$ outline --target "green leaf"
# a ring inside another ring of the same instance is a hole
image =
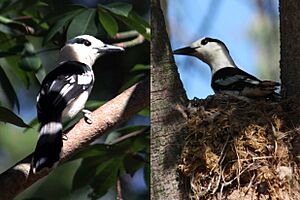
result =
[[[4,57],[13,56],[17,55],[17,54],[22,52],[24,48],[24,45],[22,44],[17,44],[15,45],[11,48],[6,51],[0,51],[0,57]]]
[[[136,159],[133,154],[127,154],[129,155],[125,156],[124,161],[123,160],[124,164],[124,165],[126,172],[126,173],[130,174],[132,176],[134,175],[136,171],[142,167],[145,163],[140,160]]]
[[[144,18],[134,11],[132,11],[131,10],[130,15],[129,17],[134,21],[142,26],[146,28],[150,28],[150,25],[149,24]]]
[[[77,170],[73,178],[72,185],[72,191],[77,190],[84,187],[90,183],[95,176],[96,174],[96,166],[100,164],[101,160],[100,159],[100,163],[97,159],[84,159],[81,164]]]
[[[30,72],[30,71],[34,71],[34,72],[38,70],[41,66],[41,61],[38,57],[34,55],[30,55],[30,56],[23,57],[20,63],[20,67],[22,70]]]
[[[93,9],[87,9],[75,17],[70,24],[67,31],[67,40],[68,40],[75,37],[79,35],[87,34],[91,35],[95,35],[97,33],[97,29],[95,21],[95,12],[97,12]]]
[[[40,68],[42,63],[41,62],[40,58],[34,54],[35,50],[33,45],[31,44],[33,43],[26,43],[25,46],[25,52],[23,53],[24,55],[21,60],[20,64],[20,68],[24,70],[25,71],[31,71],[35,72]]]
[[[87,102],[85,106],[86,108],[90,110],[94,110],[98,108],[107,102],[103,101],[100,101],[91,100],[87,101]]]
[[[116,139],[119,137],[120,137],[121,133],[120,133],[116,131],[111,131],[113,132],[110,132],[107,136],[105,140],[105,144],[110,144]]]
[[[148,22],[146,21],[140,16],[135,12],[132,9],[132,5],[123,3],[111,3],[113,4],[103,5],[99,5],[100,12],[104,9],[110,12],[115,15],[115,16],[129,27],[132,29],[136,30],[141,34],[149,41],[150,41],[150,26]]]
[[[74,11],[67,12],[59,16],[55,22],[51,27],[44,39],[43,44],[47,43],[49,40],[53,38],[56,33],[63,29],[64,26],[72,20],[75,16],[84,11],[85,10],[81,8],[77,9],[79,8],[72,10]]]
[[[3,16],[0,16],[0,23],[5,24],[6,24],[14,22],[14,21],[10,19]]]
[[[33,118],[35,119],[32,119],[32,121],[30,121],[28,125],[28,126],[30,126],[25,129],[24,128],[24,132],[30,131],[29,130],[29,129],[34,127],[38,125],[39,123],[37,118]]]
[[[22,81],[24,85],[28,88],[30,84],[30,80],[28,76],[28,73],[24,73],[24,70],[21,69],[19,65],[20,63],[20,56],[14,56],[10,57],[6,57],[5,62],[6,60],[7,65],[4,67],[8,67],[10,72],[12,72],[7,76],[11,79],[14,78],[10,76],[15,76]]]
[[[132,141],[131,140],[130,149],[129,148],[128,152],[135,153],[140,151],[145,150],[148,148],[149,148],[150,143],[149,134],[148,135],[144,135],[136,138]]]
[[[109,151],[109,153],[113,153],[112,148],[110,145],[100,144],[95,144],[87,147],[83,150],[82,150],[74,156],[73,155],[72,160],[82,158],[97,157],[105,157],[105,156]]]
[[[111,12],[117,15],[118,15],[122,16],[127,17],[132,9],[132,5],[125,3],[120,2],[117,2],[113,3],[105,5],[99,5],[100,8],[103,8],[110,11]]]
[[[138,111],[138,115],[144,116],[145,117],[149,117],[150,115],[150,107],[147,107],[145,108],[139,112]]]
[[[118,31],[118,25],[115,19],[107,12],[103,10],[99,11],[98,14],[99,20],[106,31],[110,36],[115,36]]]
[[[81,188],[91,183],[94,179],[101,171],[106,165],[110,163],[112,159],[119,159],[119,158],[115,153],[114,151],[112,152],[107,149],[102,149],[107,147],[98,144],[97,145],[93,145],[78,154],[85,155],[82,157],[86,157],[82,160],[80,167],[77,170],[73,178],[72,186],[72,190],[76,190]],[[78,157],[78,155],[75,156]]]
[[[0,24],[0,32],[10,35],[15,35],[15,33],[10,27],[6,25]]]
[[[97,199],[102,196],[106,194],[109,188],[115,184],[116,184],[119,170],[120,166],[121,168],[122,163],[120,159],[111,159],[103,163],[97,167],[97,174],[95,178],[93,180],[91,184],[93,191],[89,196],[93,199]]]
[[[129,27],[137,31],[141,34],[149,41],[150,41],[150,25],[141,17],[138,14],[133,11],[131,11],[128,17],[126,17],[118,15],[117,17],[122,21]]]
[[[6,97],[12,105],[16,105],[18,112],[20,109],[20,107],[18,99],[15,91],[11,83],[11,82],[7,76],[5,72],[2,68],[0,65],[0,87],[1,85],[4,91],[4,94],[1,94],[6,96]]]
[[[0,107],[0,121],[13,124],[14,125],[21,127],[29,127],[29,125],[28,125],[19,117],[11,111],[8,109],[4,107]]]
[[[129,78],[125,83],[126,84],[123,84],[119,91],[120,91],[120,92],[125,90],[133,85],[143,79],[145,75],[141,73],[137,74],[136,75]]]
[[[21,33],[25,33],[34,31],[33,30],[33,28],[29,26],[24,23],[19,22],[14,20],[12,20],[3,16],[0,16],[0,23],[10,27],[12,30],[13,28],[12,34],[15,31]]]
[[[129,71],[132,72],[137,72],[150,70],[150,66],[149,65],[137,64]]]

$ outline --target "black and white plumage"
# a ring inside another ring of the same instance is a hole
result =
[[[229,51],[225,44],[221,40],[206,37],[196,41],[191,46],[175,50],[173,54],[195,56],[204,62],[209,65],[212,73],[212,77],[211,86],[215,93],[224,93],[244,96],[252,98],[264,98],[277,99],[281,96],[277,93],[275,91],[280,84],[276,82],[272,81],[262,81],[255,77],[245,72],[237,67],[229,53]]]
[[[85,104],[92,89],[94,81],[94,74],[92,70],[92,67],[97,58],[109,52],[114,52],[123,51],[124,49],[120,47],[105,44],[101,41],[89,35],[81,35],[69,40],[61,50],[59,56],[59,63],[57,67],[46,76],[42,82],[40,90],[37,99],[37,107],[38,119],[40,123],[40,134],[34,154],[33,163],[33,172],[35,173],[46,167],[49,168],[53,167],[60,157],[61,150],[63,145],[62,134],[62,120],[65,118],[71,118],[84,108]]]

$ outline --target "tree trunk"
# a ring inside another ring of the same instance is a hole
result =
[[[151,57],[152,68],[151,66],[151,169],[151,199],[171,200],[180,199],[181,194],[183,194],[180,189],[179,183],[176,171],[177,163],[180,153],[181,136],[183,136],[184,132],[182,128],[185,123],[185,120],[178,108],[186,106],[187,99],[185,91],[179,78],[179,75],[174,60],[167,33],[164,19],[159,0],[151,0],[152,18],[151,20],[152,24]]]
[[[282,92],[283,96],[288,99],[287,109],[288,109],[293,125],[299,125],[300,121],[300,110],[299,112],[300,104],[300,88],[299,90],[300,82],[300,39],[299,35],[300,31],[300,2],[296,0],[284,1],[286,0],[280,0],[279,8],[280,12],[280,27],[281,57],[280,66],[281,70]]]

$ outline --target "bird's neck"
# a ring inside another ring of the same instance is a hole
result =
[[[210,67],[212,72],[212,75],[219,70],[226,67],[233,67],[233,68],[237,67],[234,62],[233,60],[228,52],[222,49],[215,53],[214,56],[209,57],[207,61],[207,63]]]
[[[59,63],[65,62],[68,61],[77,61],[85,64],[91,68],[95,61],[96,60],[89,56],[87,52],[82,52],[78,51],[78,48],[75,52],[74,48],[67,46],[66,46],[62,48],[59,55]]]

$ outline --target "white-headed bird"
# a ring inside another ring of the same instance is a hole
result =
[[[92,68],[97,58],[108,53],[123,51],[124,49],[120,47],[105,44],[101,41],[92,36],[86,35],[80,35],[66,42],[65,46],[60,50],[59,57],[59,63],[57,67],[46,76],[42,82],[40,90],[37,99],[37,109],[38,121],[40,122],[39,137],[34,154],[32,166],[34,174],[44,168],[52,168],[59,160],[63,144],[62,131],[63,128],[62,123],[63,118],[71,118],[84,108],[86,102],[92,89],[94,81],[94,74]]]
[[[207,37],[196,41],[191,45],[187,47],[175,50],[173,54],[194,56],[198,58],[202,61],[209,65],[211,70],[212,75],[211,86],[215,93],[221,93],[244,96],[246,97],[253,98],[280,99],[280,95],[274,91],[281,85],[277,82],[273,81],[262,81],[238,68],[230,55],[229,51],[225,44],[221,41],[217,39]]]

